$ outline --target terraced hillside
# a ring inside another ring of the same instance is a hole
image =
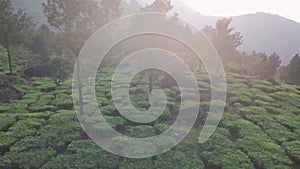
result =
[[[0,103],[0,168],[8,169],[15,168],[41,168],[45,169],[56,168],[85,168],[122,169],[153,169],[157,168],[164,169],[174,168],[183,169],[227,169],[240,168],[249,169],[253,168],[264,169],[295,169],[300,168],[300,88],[274,81],[270,82],[259,80],[255,78],[231,73],[227,73],[228,89],[226,110],[218,129],[206,143],[202,144],[197,143],[200,129],[205,119],[210,103],[210,86],[208,76],[203,73],[196,74],[201,94],[201,110],[198,117],[197,124],[184,141],[171,151],[153,158],[139,159],[127,159],[106,152],[91,141],[83,131],[77,119],[73,106],[70,79],[58,86],[49,78],[33,78],[29,81],[17,76],[6,77],[2,68],[0,78],[0,85],[3,90],[4,79],[8,79],[11,85],[10,90],[22,95],[22,99],[12,99],[7,103]],[[96,87],[97,95],[97,101],[107,121],[116,129],[129,136],[144,137],[152,136],[166,130],[176,117],[180,93],[177,87],[167,87],[163,89],[168,97],[167,108],[161,117],[149,125],[135,124],[121,117],[111,101],[110,83],[112,69],[107,69],[102,72]],[[148,86],[146,78],[135,78],[130,89],[131,99],[135,106],[140,109],[147,109],[149,105],[147,92]],[[129,146],[129,150],[141,152]],[[154,87],[163,87],[161,83]],[[91,127],[98,128],[97,123]],[[89,121],[93,123],[93,117]]]

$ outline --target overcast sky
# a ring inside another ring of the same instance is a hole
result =
[[[300,23],[300,0],[181,0],[183,1],[202,14],[206,15],[221,16],[234,16],[244,14],[254,13],[259,12],[263,12],[275,14],[291,19]]]

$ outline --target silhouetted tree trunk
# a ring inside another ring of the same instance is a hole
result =
[[[149,93],[151,93],[153,89],[153,70],[149,70]]]
[[[10,47],[8,46],[6,47],[8,59],[9,65],[9,74],[12,75],[12,61],[10,51]]]

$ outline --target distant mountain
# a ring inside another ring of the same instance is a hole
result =
[[[290,60],[296,53],[300,53],[300,23],[296,22],[280,16],[266,13],[257,13],[253,14],[250,14],[238,16],[234,16],[232,26],[236,28],[236,31],[240,32],[244,37],[244,41],[243,45],[238,50],[249,52],[255,51],[259,52],[263,52],[270,54],[274,52],[278,53],[281,57],[283,64],[287,64]],[[193,10],[189,7],[183,2],[179,0],[173,0],[174,8],[172,12],[175,13],[175,12],[187,20],[195,24],[198,28],[202,28],[207,25],[214,25],[214,22],[221,17],[208,16],[200,14]],[[41,24],[46,22],[41,3],[47,0],[14,0],[14,2],[16,9],[21,8],[28,10],[28,14]],[[123,8],[127,8],[123,12],[129,14],[131,10],[134,11],[138,7],[137,3],[129,5],[123,2]]]
[[[237,31],[241,32],[244,37],[244,44],[240,48],[240,50],[244,50],[250,52],[254,50],[259,51],[265,52],[269,54],[273,52],[277,52],[281,57],[283,64],[288,64],[291,59],[295,54],[300,52],[300,23],[295,22],[277,15],[275,15],[264,13],[258,13],[254,14],[251,14],[239,16],[233,18],[233,25]]]
[[[253,51],[262,52],[269,54],[275,52],[281,56],[282,62],[284,64],[288,64],[291,59],[296,53],[300,53],[300,23],[296,22],[280,16],[266,13],[260,13],[242,15],[233,17],[233,22],[231,26],[236,28],[235,30],[241,33],[244,38],[244,44],[238,49],[249,53]],[[199,28],[202,28],[207,25],[214,25],[215,21],[221,17],[207,16],[203,15],[192,10],[183,2],[179,0],[173,0],[174,4],[174,12],[178,12],[182,17],[194,24]]]

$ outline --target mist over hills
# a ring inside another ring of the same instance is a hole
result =
[[[244,39],[244,44],[238,49],[241,51],[245,51],[249,53],[253,51],[262,52],[269,54],[275,52],[281,56],[282,63],[286,65],[295,54],[300,52],[300,23],[296,22],[280,16],[267,13],[258,12],[254,14],[249,14],[238,16],[234,16],[232,26],[236,28],[235,30],[239,32],[243,35]],[[211,16],[207,16],[199,13],[193,10],[189,7],[182,1],[174,1],[174,8],[172,12],[177,13],[182,17],[192,23],[200,29],[207,25],[214,25],[214,23],[219,17]],[[43,8],[41,4],[47,0],[35,1],[37,0],[14,0],[14,4],[17,9],[21,8],[27,10],[28,14],[41,24],[46,23],[46,19],[43,13]],[[129,5],[123,2],[123,8],[127,9],[126,13],[129,13],[130,11],[135,9],[138,6],[135,2],[135,5]],[[126,8],[130,7],[130,9]]]

